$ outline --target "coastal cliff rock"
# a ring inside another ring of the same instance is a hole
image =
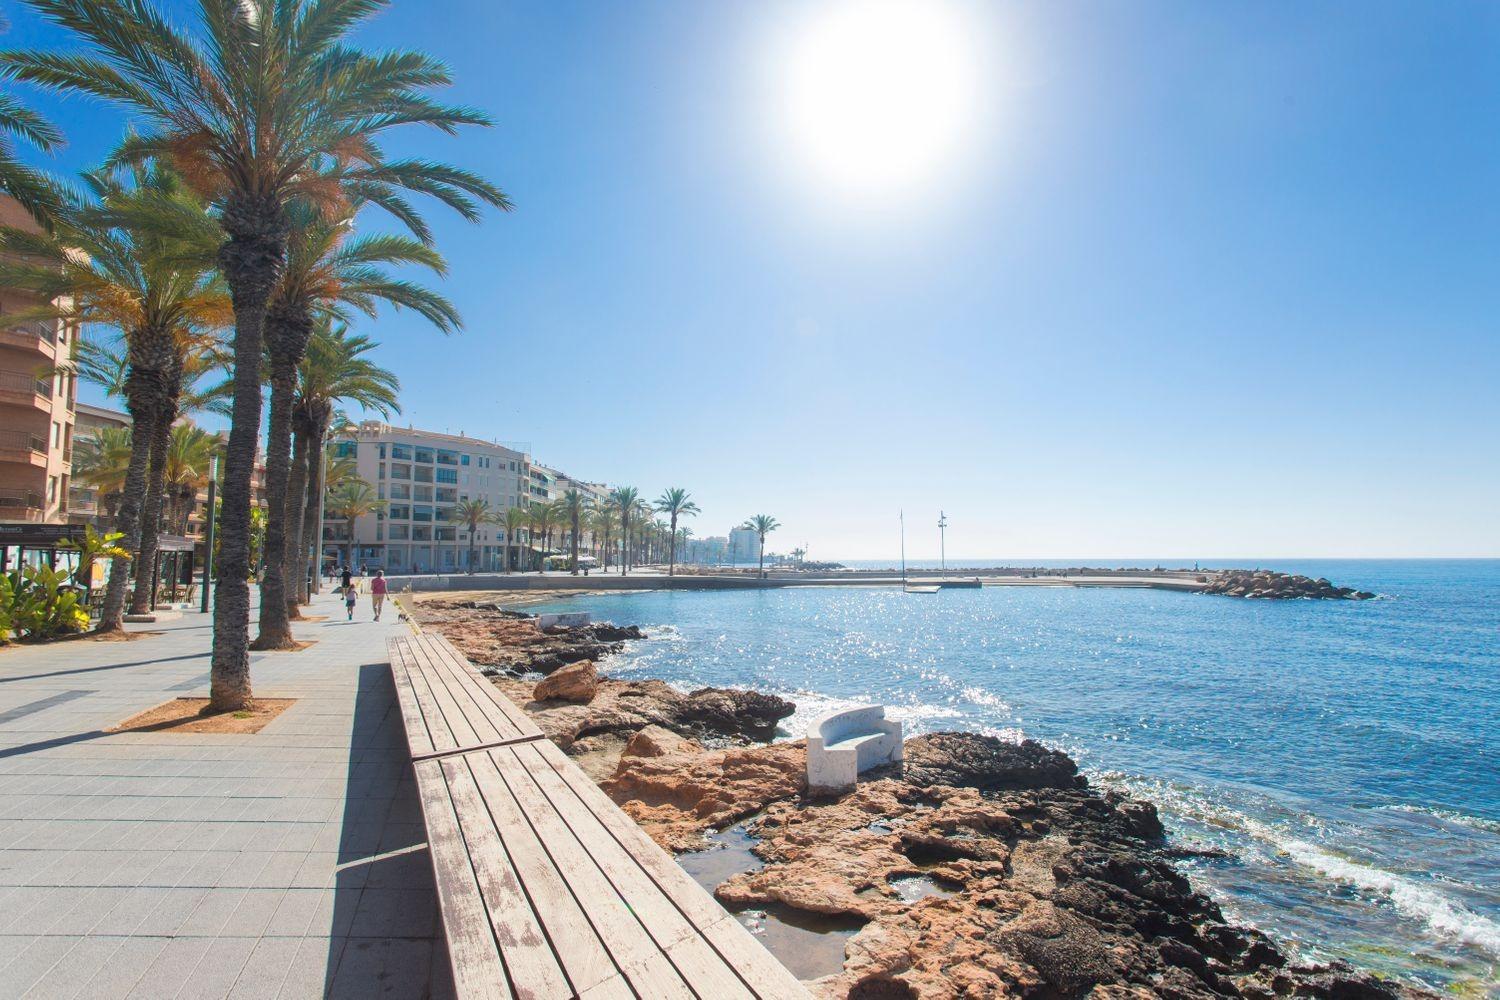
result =
[[[417,604],[418,620],[425,626],[437,628],[474,664],[491,675],[520,676],[529,673],[549,674],[569,664],[587,660],[595,663],[621,650],[625,641],[645,638],[638,626],[617,626],[607,623],[539,629],[535,619],[519,617],[485,602],[430,599]]]
[[[877,775],[836,799],[805,797],[805,748],[799,743],[712,751],[684,744],[650,756],[626,755],[603,788],[662,845],[675,851],[701,846],[703,833],[756,815],[747,827],[762,867],[736,875],[717,887],[716,896],[731,909],[783,907],[865,921],[846,946],[843,972],[809,984],[820,997],[1258,997],[1391,998],[1408,994],[1343,966],[1295,967],[1264,934],[1227,924],[1215,903],[1193,890],[1162,849],[1162,830],[1153,806],[1091,789],[1068,757],[1031,741],[1015,744],[976,734],[938,733],[908,740],[906,767]]]
[[[592,661],[584,660],[565,666],[550,674],[534,686],[532,698],[538,702],[554,700],[585,704],[593,700],[598,690],[599,677]]]
[[[1201,593],[1257,599],[1332,599],[1365,600],[1375,598],[1375,594],[1348,587],[1337,587],[1326,579],[1264,571],[1229,570],[1219,572],[1210,576],[1208,585]]]

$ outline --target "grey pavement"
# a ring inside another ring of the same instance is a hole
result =
[[[132,628],[161,633],[129,642],[78,641],[0,649],[0,998],[449,997],[452,992],[423,825],[387,664],[385,639],[405,630],[388,602],[386,622],[372,623],[366,596],[352,625],[332,596],[323,596],[311,610],[328,620],[296,624],[297,637],[317,644],[301,652],[253,654],[252,679],[257,696],[299,699],[257,735],[107,734],[103,730],[170,698],[207,693],[210,617],[188,612],[178,620]]]

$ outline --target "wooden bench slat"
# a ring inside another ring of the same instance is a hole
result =
[[[568,996],[574,992],[560,966],[555,951],[525,891],[513,859],[492,823],[477,785],[462,758],[446,758],[438,765],[448,788],[481,899],[515,993],[524,996]]]
[[[807,998],[806,988],[737,921],[702,888],[554,744],[545,740],[514,748],[520,754],[529,752],[552,766],[555,773],[587,804],[593,814],[652,877],[660,888],[696,926],[714,948],[752,988],[756,995],[765,998]]]
[[[445,652],[450,659],[461,667],[466,674],[478,682],[484,695],[500,714],[508,718],[521,735],[542,735],[542,731],[531,717],[500,692],[490,680],[482,675],[451,641],[446,636],[438,635],[433,638],[434,644]]]
[[[451,733],[456,746],[461,748],[494,741],[499,737],[492,727],[480,722],[481,728],[477,730],[454,698],[449,688],[447,680],[433,664],[430,644],[417,642],[412,644],[413,654],[420,666],[419,675],[425,682],[434,702]]]
[[[486,751],[552,859],[578,900],[587,901],[592,922],[619,967],[639,992],[640,986],[628,971],[640,956],[661,952],[659,933],[673,933],[672,941],[693,931],[684,923],[680,929],[660,924],[680,915],[668,911],[658,893],[640,893],[639,886],[621,885],[619,859],[601,855],[589,847],[589,829],[578,830],[551,803],[515,756],[512,747]],[[654,986],[660,987],[664,976],[652,966],[643,970],[652,974]]]
[[[416,697],[406,663],[404,652],[392,649],[392,673],[399,708],[401,712],[410,747],[415,755],[438,752]]]
[[[439,765],[431,761],[415,764],[418,788],[427,825],[429,849],[448,943],[455,988],[458,995],[467,998],[506,998],[510,996],[509,981],[491,931],[489,917],[485,911],[448,789]]]
[[[701,997],[717,1000],[754,1000],[755,994],[741,981],[736,972],[703,937],[695,934],[668,948],[668,958],[684,978]]]
[[[530,903],[545,928],[572,988],[581,994],[618,974],[618,969],[563,875],[559,871],[545,846],[488,754],[479,753],[446,759],[443,770],[450,772],[466,770],[477,786],[485,807],[516,869]]]
[[[520,725],[504,709],[501,703],[510,704],[487,679],[481,675],[452,647],[434,643],[430,649],[434,666],[448,681],[455,697],[495,729],[499,740],[541,735],[541,730],[528,718]]]
[[[435,751],[451,752],[459,749],[459,744],[433,692],[425,671],[421,667],[420,661],[413,656],[405,665],[413,696],[416,701],[422,724],[430,735],[430,741]]]

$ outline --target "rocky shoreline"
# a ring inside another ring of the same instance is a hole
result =
[[[766,742],[796,706],[772,695],[710,688],[683,694],[662,682],[602,679],[584,650],[597,651],[626,641],[597,626],[541,632],[533,622],[435,600],[416,604],[416,617],[495,672],[494,680],[662,846],[675,852],[710,850],[717,832],[736,824],[749,847],[748,864],[727,866],[711,885],[718,899],[733,912],[787,911],[838,918],[849,925],[841,969],[807,983],[815,996],[832,998],[1095,997],[1384,998],[1426,996],[1341,965],[1298,965],[1262,933],[1228,924],[1218,907],[1178,873],[1154,805],[1091,787],[1068,756],[1029,740],[1018,744],[972,733],[934,733],[910,738],[901,768],[864,776],[855,791],[830,798],[807,794],[804,742]]]

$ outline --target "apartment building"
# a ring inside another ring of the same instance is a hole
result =
[[[470,535],[464,526],[449,523],[454,506],[462,500],[484,498],[501,518],[509,507],[526,507],[534,500],[545,500],[554,480],[533,478],[529,456],[525,451],[493,441],[394,426],[378,421],[364,421],[335,443],[339,454],[355,457],[358,476],[372,485],[386,506],[373,515],[356,519],[352,538],[355,563],[396,573],[467,571]],[[474,537],[475,571],[499,571],[505,567],[506,530],[499,524],[482,526]],[[323,554],[329,560],[342,561],[350,541],[349,524],[329,516],[325,521]]]
[[[95,487],[75,476],[69,483],[69,523],[93,525],[96,530],[104,530],[111,519],[112,512],[109,508],[114,499],[102,496]],[[75,404],[74,441],[80,447],[102,429],[128,428],[133,424],[129,413],[80,402]]]
[[[34,297],[12,289],[0,288],[0,522],[66,524],[68,517],[77,376],[53,374],[55,366],[70,359],[78,332],[72,325],[57,321],[13,320],[6,318],[41,304]],[[29,217],[12,199],[0,196],[0,224],[35,228]]]

